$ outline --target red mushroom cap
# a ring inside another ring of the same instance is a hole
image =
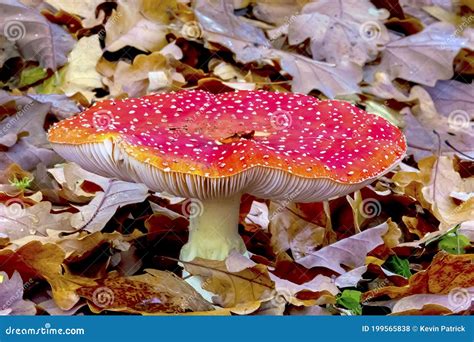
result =
[[[292,200],[318,200],[353,191],[386,172],[402,159],[406,150],[405,138],[400,130],[379,116],[370,114],[347,102],[339,101],[321,101],[310,96],[300,94],[259,91],[239,91],[213,95],[202,90],[154,94],[139,98],[105,101],[95,105],[79,115],[62,121],[52,127],[49,133],[49,139],[57,151],[67,159],[73,160],[93,172],[143,182],[153,189],[191,197],[219,197],[219,190],[202,188],[221,184],[218,179],[233,179],[225,192],[241,191],[255,193],[263,197],[278,198],[289,191],[303,191]],[[274,187],[269,182],[269,175],[279,184]],[[298,189],[286,189],[298,185]],[[315,185],[321,190],[315,192]],[[192,177],[194,184],[188,183]]]

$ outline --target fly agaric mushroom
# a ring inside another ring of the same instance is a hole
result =
[[[238,91],[214,95],[203,90],[155,94],[143,97],[100,102],[79,115],[62,121],[54,125],[49,132],[49,139],[56,151],[67,160],[74,161],[89,171],[106,176],[144,183],[153,191],[164,191],[177,196],[195,199],[202,209],[190,216],[190,234],[188,242],[181,251],[181,259],[186,262],[196,257],[223,260],[233,248],[243,253],[246,247],[238,233],[239,208],[241,195],[246,192],[261,198],[278,200],[285,199],[298,202],[314,202],[345,195],[361,188],[388,171],[403,158],[406,148],[406,142],[400,130],[379,116],[370,114],[349,103],[340,101],[321,101],[308,95],[259,91]]]

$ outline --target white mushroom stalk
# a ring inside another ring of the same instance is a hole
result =
[[[182,249],[180,255],[180,260],[185,261],[191,261],[196,258],[201,258],[215,260],[224,260],[233,249],[242,254],[247,250],[244,243],[238,232],[240,201],[241,195],[239,194],[231,197],[216,199],[210,199],[202,201],[195,199],[186,202],[185,210],[188,211],[190,223],[189,228],[189,239]]]

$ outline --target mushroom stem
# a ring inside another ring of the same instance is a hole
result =
[[[232,197],[198,201],[198,210],[192,210],[190,215],[189,234],[188,242],[183,247],[180,254],[181,261],[190,261],[197,257],[212,260],[223,260],[229,255],[230,251],[234,249],[241,253],[245,253],[246,249],[243,241],[238,232],[239,214],[241,193]]]

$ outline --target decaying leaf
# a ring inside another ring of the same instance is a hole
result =
[[[213,310],[212,305],[204,300],[199,293],[183,280],[170,272],[148,269],[146,274],[128,277],[124,277],[112,276],[102,281],[97,285],[92,287],[81,287],[76,292],[81,296],[87,298],[92,309],[97,312],[104,310],[133,313],[148,314],[154,314],[165,313],[172,314],[190,312],[203,312]]]
[[[460,255],[453,255],[443,252],[439,252],[434,258],[430,266],[425,270],[419,272],[411,277],[408,285],[403,287],[389,286],[366,292],[363,296],[364,301],[368,298],[373,299],[385,295],[394,298],[404,297],[416,294],[451,294],[451,296],[457,296],[458,291],[465,292],[459,289],[468,289],[472,287],[474,283],[474,257],[472,254]],[[472,296],[468,295],[469,304]]]

